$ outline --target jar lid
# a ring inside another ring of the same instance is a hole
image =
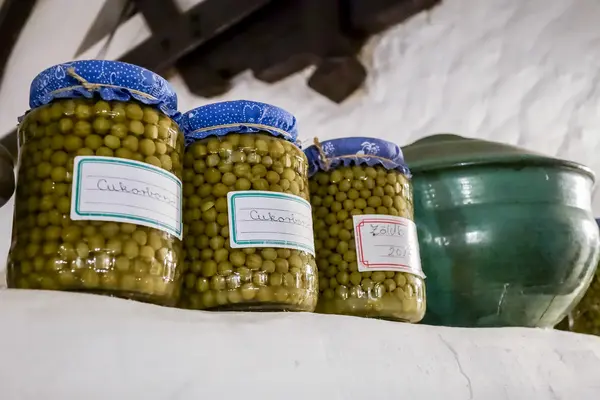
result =
[[[437,134],[418,140],[403,148],[406,161],[413,172],[419,172],[440,169],[489,164],[513,164],[550,165],[560,165],[580,170],[593,178],[594,174],[590,169],[574,162],[558,159],[511,145],[490,141],[468,138],[452,134]]]
[[[327,170],[342,165],[346,166],[353,165],[366,165],[371,166],[380,165],[389,170],[397,170],[410,177],[410,172],[404,160],[403,153],[400,147],[394,143],[381,139],[365,137],[349,137],[345,138],[334,139],[320,142],[315,137],[315,144],[308,147],[305,151],[309,164],[309,176],[313,175],[320,170]]]
[[[199,107],[184,113],[179,121],[184,133],[187,145],[201,139],[211,136],[221,136],[231,133],[247,133],[266,132],[293,143],[297,143],[298,132],[296,118],[290,113],[276,106],[259,102],[243,100],[214,103]]]
[[[145,104],[155,106],[170,117],[177,118],[179,114],[177,110],[177,96],[170,84],[162,77],[144,68],[130,64],[116,61],[94,60],[85,60],[83,61],[73,61],[53,66],[40,73],[31,83],[29,104],[31,108],[36,108],[49,103],[55,99],[68,98],[91,98],[96,94],[105,101],[127,101],[133,99]]]

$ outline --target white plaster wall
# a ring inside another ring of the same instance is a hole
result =
[[[245,98],[274,103],[292,111],[299,119],[301,134],[308,139],[313,137],[328,138],[355,135],[377,136],[405,144],[434,132],[452,132],[511,143],[583,163],[600,173],[600,158],[595,156],[600,147],[600,40],[600,0],[444,0],[442,5],[374,38],[365,49],[362,59],[370,71],[365,87],[341,105],[334,104],[305,86],[308,70],[275,85],[262,84],[247,74],[237,77],[233,90],[221,99],[208,100],[192,96],[178,75],[170,79],[180,95],[180,109],[185,110],[216,100]],[[104,0],[41,0],[17,45],[0,89],[0,132],[7,132],[15,125],[16,117],[26,109],[29,83],[36,73],[45,67],[70,59]],[[107,54],[107,58],[116,58],[148,36],[149,32],[142,18],[137,16],[119,30]],[[9,229],[0,231],[0,258],[4,260],[9,240]],[[11,204],[0,210],[0,217],[5,224],[10,224]],[[199,0],[180,0],[181,9],[188,8]],[[96,46],[80,58],[93,58],[100,48]],[[594,210],[600,216],[600,196],[595,196]]]

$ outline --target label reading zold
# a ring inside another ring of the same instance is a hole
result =
[[[421,267],[416,227],[413,221],[402,217],[382,215],[359,215],[353,217],[358,267],[359,272],[376,271],[403,271],[424,277]]]

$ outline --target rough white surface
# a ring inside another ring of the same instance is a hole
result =
[[[0,396],[3,400],[188,399],[210,398],[287,399],[466,399],[497,400],[597,399],[600,395],[600,339],[595,337],[534,329],[460,329],[413,325],[357,318],[295,313],[213,313],[177,310],[99,296],[52,292],[0,290]]]

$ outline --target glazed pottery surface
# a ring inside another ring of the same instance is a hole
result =
[[[591,210],[591,196],[594,179],[591,170],[574,163],[554,159],[506,145],[467,139],[452,135],[438,135],[414,143],[403,150],[413,175],[414,204],[423,270],[426,274],[428,311],[423,322],[436,325],[475,327],[500,326],[552,327],[561,320],[586,289],[594,273],[598,257],[599,232]]]

